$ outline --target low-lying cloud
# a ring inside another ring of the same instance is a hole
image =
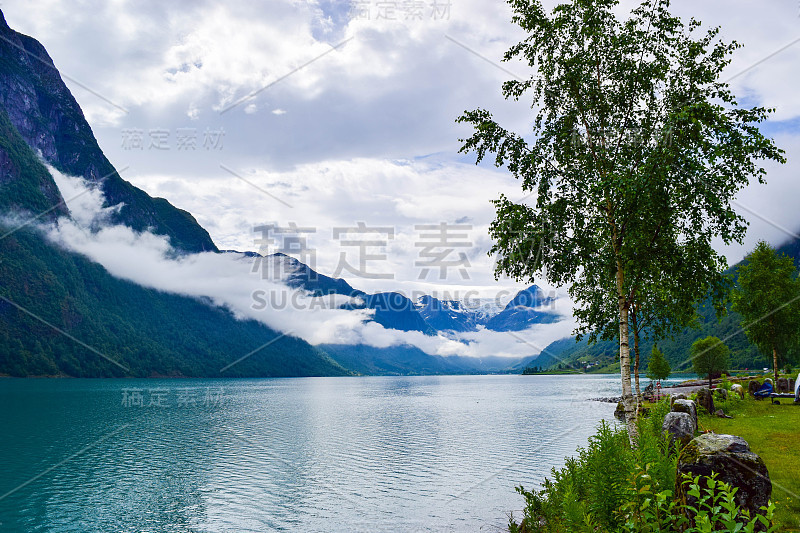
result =
[[[280,332],[299,337],[312,344],[363,344],[380,348],[399,345],[414,346],[431,355],[457,355],[479,357],[494,355],[520,357],[536,354],[550,342],[567,336],[574,325],[570,319],[554,324],[538,325],[526,331],[510,334],[485,330],[474,332],[434,336],[385,328],[371,320],[374,311],[367,309],[346,310],[339,307],[353,302],[349,297],[338,295],[314,297],[308,292],[291,288],[285,282],[286,269],[279,269],[285,276],[267,277],[256,262],[264,260],[241,253],[201,253],[190,255],[176,254],[166,237],[147,232],[137,232],[125,226],[109,224],[109,214],[122,206],[104,207],[103,193],[80,178],[63,175],[52,167],[48,167],[67,202],[72,217],[63,217],[45,230],[52,242],[85,256],[105,267],[113,275],[156,290],[207,300],[231,311],[238,319],[254,319]]]

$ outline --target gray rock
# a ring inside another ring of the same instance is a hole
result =
[[[709,413],[715,413],[713,394],[708,388],[704,388],[697,391],[697,402],[698,406],[702,407]]]
[[[728,392],[726,389],[722,388],[716,388],[718,389],[714,389],[714,393],[719,399],[723,400],[727,400],[728,396]]]
[[[744,399],[744,389],[741,384],[736,383],[738,384],[733,384],[731,387],[731,393],[736,394],[741,398],[739,399]]]
[[[617,419],[623,422],[625,422],[626,418],[626,415],[623,403],[622,401],[619,401],[615,410],[614,415]]]
[[[697,428],[695,421],[691,414],[683,412],[673,412],[666,414],[662,427],[662,433],[667,433],[669,436],[669,441],[671,445],[678,443],[681,448],[687,445],[693,438]]]
[[[679,399],[688,399],[687,395],[683,393],[676,393],[670,395],[670,407],[672,407],[675,401]]]
[[[698,427],[697,407],[695,402],[691,400],[685,399],[676,399],[672,406],[672,412],[679,412],[686,413],[692,416],[694,423],[695,427]]]
[[[768,504],[772,491],[772,485],[766,465],[759,456],[751,451],[747,442],[739,436],[706,433],[695,438],[682,450],[678,463],[678,478],[676,492],[681,500],[685,499],[691,505],[696,505],[696,500],[684,492],[689,488],[681,483],[683,473],[693,476],[709,476],[713,473],[718,474],[718,479],[738,489],[735,498],[736,502],[740,507],[749,511],[752,516],[760,512],[759,508]]]
[[[777,384],[776,388],[778,393],[788,393],[790,390],[789,384],[789,380],[786,378],[780,378],[777,380]]]
[[[762,384],[757,380],[752,380],[751,382],[750,380],[748,387],[748,391],[751,395],[758,391],[761,387]]]

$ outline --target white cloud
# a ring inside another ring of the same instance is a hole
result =
[[[517,291],[527,285],[505,279],[496,283],[493,273],[493,259],[487,255],[491,243],[486,233],[495,213],[490,200],[504,193],[513,198],[519,197],[518,183],[509,176],[469,164],[444,164],[433,158],[389,161],[377,159],[338,160],[302,165],[291,171],[281,172],[258,169],[234,169],[242,180],[220,168],[216,179],[200,180],[194,183],[164,175],[127,175],[129,180],[156,196],[185,198],[180,206],[193,213],[222,249],[257,250],[255,227],[271,222],[287,228],[291,223],[314,231],[303,235],[310,249],[315,251],[313,266],[323,274],[331,275],[337,271],[355,287],[368,291],[419,290],[426,292],[479,289],[485,297],[500,289]],[[374,279],[356,276],[341,268],[342,252],[348,264],[358,266],[360,250],[334,238],[334,228],[353,227],[361,222],[371,227],[389,227],[394,233],[393,238],[383,234],[386,249],[369,249],[368,253],[385,254],[385,260],[370,260],[365,264],[369,272],[392,273],[392,279]],[[416,227],[445,223],[452,226],[458,221],[470,228],[448,230],[456,243],[470,245],[465,247],[454,246],[448,259],[453,260],[461,253],[468,253],[467,280],[458,268],[447,268],[445,280],[435,268],[423,273],[425,258],[420,254],[430,241],[421,235],[433,233]],[[536,280],[545,290],[553,288]]]
[[[272,272],[271,268],[254,268],[254,259],[238,253],[219,254],[203,253],[185,256],[176,255],[165,237],[146,232],[138,233],[125,226],[111,225],[106,222],[108,213],[117,207],[103,207],[104,198],[100,190],[90,188],[83,179],[63,175],[49,166],[70,210],[71,218],[62,218],[46,232],[53,242],[86,256],[103,266],[114,276],[162,291],[193,297],[210,299],[214,304],[229,309],[240,319],[256,319],[278,331],[300,337],[313,344],[366,344],[377,348],[403,344],[414,346],[430,354],[475,356],[498,355],[519,357],[532,354],[563,335],[565,320],[554,327],[538,326],[520,334],[527,342],[506,334],[485,331],[455,336],[451,338],[387,329],[370,320],[372,310],[347,311],[338,308],[349,301],[347,297],[313,298],[308,293],[291,289],[278,278],[265,279],[264,272]]]

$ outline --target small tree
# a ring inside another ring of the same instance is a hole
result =
[[[650,360],[648,364],[646,375],[651,381],[659,381],[668,378],[671,373],[671,367],[669,363],[662,352],[654,345],[652,349]]]
[[[792,348],[797,345],[800,334],[800,284],[792,258],[784,255],[778,255],[768,243],[760,241],[755,248],[746,258],[747,263],[738,268],[739,279],[737,287],[733,294],[733,309],[743,316],[742,325],[748,337],[766,357],[772,355],[775,381],[777,382],[779,369],[779,361]]]
[[[692,344],[690,352],[694,370],[699,376],[707,376],[709,383],[709,390],[712,386],[712,380],[714,376],[728,370],[730,349],[718,338],[713,336],[709,336],[703,339],[699,339]]]

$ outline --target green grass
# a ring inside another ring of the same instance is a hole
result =
[[[773,405],[767,400],[757,401],[749,397],[742,401],[719,402],[719,407],[735,418],[729,419],[718,418],[708,415],[701,415],[699,419],[700,429],[713,431],[720,434],[731,434],[741,436],[749,443],[752,451],[763,458],[767,466],[773,485],[772,499],[777,505],[776,521],[781,527],[781,531],[800,531],[800,405],[793,405],[791,399],[781,399],[781,405]]]

